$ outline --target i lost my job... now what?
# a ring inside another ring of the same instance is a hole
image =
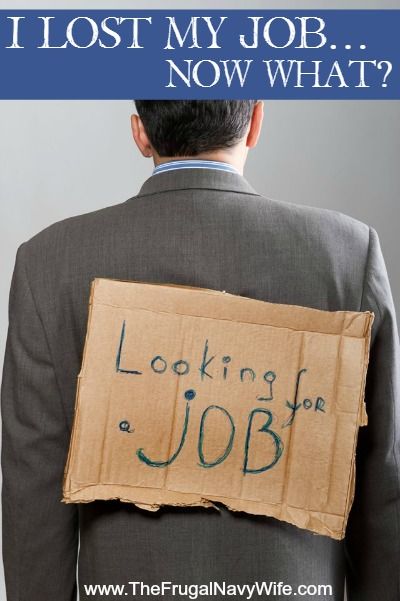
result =
[[[337,44],[331,44],[326,33],[327,26],[325,18],[314,16],[243,16],[239,26],[236,18],[225,16],[117,16],[81,15],[73,17],[66,13],[56,16],[7,16],[4,20],[7,25],[0,32],[5,48],[16,50],[34,48],[58,52],[62,50],[98,50],[128,49],[145,50],[145,59],[151,57],[151,71],[155,65],[153,53],[165,63],[167,77],[163,82],[164,88],[211,88],[221,86],[245,88],[247,81],[262,81],[268,88],[367,88],[373,85],[388,86],[388,79],[393,69],[392,61],[363,55],[367,48],[365,41],[358,42],[356,55],[350,57],[330,56],[326,59],[317,52],[325,48],[337,49]],[[281,58],[278,52],[292,49],[294,56]],[[269,49],[271,56],[258,56],[257,49]],[[225,50],[230,58],[221,58],[218,50]],[[314,51],[316,60],[311,60],[307,51]],[[197,50],[208,50],[207,55],[201,56]],[[345,48],[352,48],[353,44],[346,44]],[[188,54],[182,57],[182,51]]]

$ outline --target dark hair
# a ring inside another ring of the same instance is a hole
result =
[[[160,156],[194,156],[204,152],[232,147],[243,137],[250,120],[256,100],[135,100],[136,108],[142,121],[151,144]]]

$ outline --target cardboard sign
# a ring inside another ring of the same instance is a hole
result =
[[[274,517],[335,539],[343,538],[354,493],[355,455],[358,427],[367,424],[364,395],[373,314],[369,312],[331,312],[296,306],[274,304],[207,289],[96,279],[92,285],[88,326],[82,368],[79,375],[74,422],[64,480],[64,503],[77,503],[113,499],[130,502],[144,509],[156,510],[163,505],[218,507],[217,502],[233,510]]]

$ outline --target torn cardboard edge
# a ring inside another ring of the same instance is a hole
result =
[[[89,311],[81,371],[78,376],[75,404],[75,413],[70,446],[64,473],[64,503],[87,503],[92,501],[117,499],[131,503],[144,510],[155,511],[164,505],[216,507],[213,503],[221,503],[231,510],[273,517],[317,533],[340,539],[344,536],[349,511],[354,498],[355,476],[355,452],[357,441],[358,427],[366,425],[368,421],[364,399],[365,384],[368,364],[371,330],[374,317],[373,312],[327,311],[294,305],[280,305],[216,290],[174,284],[152,283],[97,278],[92,282],[89,303]],[[216,300],[219,304],[219,311],[228,298],[230,302],[229,311],[224,311],[224,319],[242,323],[256,324],[298,331],[306,331],[365,339],[363,376],[360,397],[357,428],[355,434],[346,505],[345,517],[287,505],[255,502],[253,507],[251,501],[210,495],[205,498],[193,493],[174,492],[164,489],[158,491],[110,483],[83,483],[76,489],[70,474],[72,457],[80,411],[79,403],[80,385],[85,369],[87,358],[88,339],[91,326],[93,306],[99,304],[111,307],[129,309],[133,307],[151,311],[222,319],[212,310]],[[190,294],[192,290],[201,301],[194,307]],[[317,328],[311,329],[317,313],[319,320]],[[163,293],[163,302],[160,309],[160,289]],[[294,318],[290,313],[291,308],[297,312]],[[134,291],[130,284],[139,285]],[[253,313],[253,318],[249,320],[249,312]]]
[[[116,500],[133,504],[142,510],[155,512],[165,506],[184,507],[200,507],[219,510],[219,507],[214,503],[219,503],[232,511],[267,517],[272,517],[318,534],[322,534],[338,540],[343,539],[342,517],[338,516],[296,507],[255,502],[237,499],[233,500],[213,495],[205,497],[200,497],[195,494],[186,494],[163,490],[155,491],[153,499],[149,501],[148,490],[126,486],[117,485],[111,484],[93,485],[78,489],[62,500],[65,504],[80,503],[88,503],[98,500]],[[112,496],[110,496],[110,488],[112,488]]]

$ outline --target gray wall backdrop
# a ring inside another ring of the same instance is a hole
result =
[[[123,201],[136,193],[144,179],[151,175],[152,164],[138,155],[131,138],[129,118],[134,106],[131,102],[62,102],[3,102],[0,108],[0,365],[2,361],[6,334],[9,285],[17,246],[54,221]],[[400,265],[398,260],[400,208],[400,102],[288,101],[266,102],[263,130],[258,147],[250,153],[245,176],[261,194],[277,199],[339,210],[372,225],[379,232],[397,308],[400,304]],[[229,0],[194,2],[190,0],[163,2],[133,2],[119,0],[117,8],[246,8],[246,3]],[[7,2],[0,0],[0,9],[56,8],[111,8],[113,4],[110,0]],[[326,2],[285,1],[284,8],[400,8],[400,0],[386,0],[383,7],[378,1],[351,2],[347,0]],[[282,8],[282,2],[251,1],[250,8]],[[3,580],[0,573],[0,601],[5,599]]]

